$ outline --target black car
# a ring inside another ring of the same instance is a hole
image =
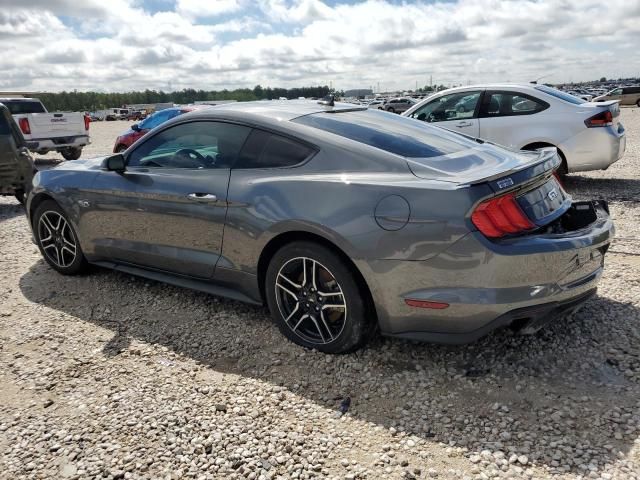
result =
[[[13,119],[7,107],[0,103],[0,195],[6,196],[11,195],[15,196],[23,204],[25,194],[30,186],[34,171],[34,167],[33,160],[29,153],[23,136]]]

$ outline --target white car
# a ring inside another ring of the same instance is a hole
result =
[[[403,115],[434,124],[454,131],[502,145],[513,150],[532,150],[551,146],[556,147],[563,162],[561,173],[606,169],[623,156],[626,146],[625,130],[619,120],[620,110],[617,102],[613,101],[597,103],[589,102],[547,86],[532,84],[488,84],[454,88],[439,92],[408,109]]]
[[[4,104],[10,111],[14,120],[21,130],[29,150],[41,154],[45,154],[53,150],[59,152],[66,160],[74,160],[80,158],[83,147],[90,143],[89,132],[90,118],[82,112],[48,112],[40,100],[36,98],[0,98],[0,103]]]
[[[592,101],[594,97],[591,94],[585,93],[579,90],[571,90],[566,92],[584,100],[588,102]]]

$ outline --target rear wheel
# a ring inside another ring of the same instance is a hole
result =
[[[327,353],[345,353],[355,350],[364,344],[371,329],[367,321],[367,309],[363,294],[349,266],[336,254],[324,246],[310,242],[293,242],[281,248],[272,258],[266,273],[265,286],[267,302],[273,318],[282,333],[290,340],[300,345]]]
[[[86,269],[87,263],[79,243],[77,235],[66,215],[59,205],[53,201],[47,200],[40,204],[36,209],[33,220],[33,229],[36,242],[44,259],[50,266],[61,274],[72,275],[80,273]]]
[[[63,149],[61,152],[62,156],[67,160],[76,160],[80,158],[82,152],[82,148],[76,147],[70,147]]]
[[[638,99],[637,103],[636,101],[636,106],[640,107],[640,99]]]
[[[25,199],[25,195],[24,191],[20,190],[17,190],[14,195],[17,200],[22,204],[24,204]]]

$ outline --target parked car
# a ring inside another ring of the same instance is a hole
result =
[[[594,102],[604,102],[614,100],[619,101],[621,105],[635,105],[640,107],[640,86],[630,86],[628,87],[624,87],[616,88],[605,94],[595,98]]]
[[[377,99],[372,101],[367,104],[367,108],[376,109],[383,109],[384,103],[385,105],[386,100],[382,99]]]
[[[620,122],[620,111],[616,102],[590,103],[569,94],[544,85],[489,84],[454,88],[439,92],[406,111],[403,115],[474,137],[490,141],[515,150],[532,150],[551,146],[556,147],[562,159],[561,173],[605,169],[622,157],[626,147],[625,129]],[[463,113],[457,107],[464,98],[466,107]]]
[[[10,111],[14,120],[21,130],[29,149],[39,154],[45,154],[51,151],[57,151],[67,160],[77,159],[81,156],[82,148],[90,143],[89,132],[90,118],[81,112],[57,112],[49,113],[38,98],[2,98],[0,100]]]
[[[126,120],[131,121],[139,121],[146,117],[145,116],[143,112],[138,110],[134,111],[130,111],[126,116]]]
[[[90,263],[255,304],[266,303],[283,334],[298,344],[334,354],[358,349],[378,328],[384,335],[450,343],[471,342],[496,328],[509,326],[529,334],[558,316],[576,309],[595,292],[614,229],[604,201],[573,202],[553,174],[561,162],[554,148],[531,152],[514,152],[382,111],[330,102],[250,102],[225,105],[184,114],[161,125],[123,153],[65,164],[36,174],[26,206],[35,241],[48,265],[62,274],[78,274]]]
[[[566,92],[568,93],[582,99],[587,102],[591,102],[593,98],[593,95],[585,93],[575,90],[570,90]]]
[[[124,151],[136,141],[152,129],[177,116],[190,111],[196,107],[177,107],[175,108],[168,108],[154,113],[146,118],[138,124],[131,125],[130,129],[117,137],[113,151],[115,153]]]
[[[14,196],[23,204],[25,193],[30,188],[34,170],[34,164],[28,150],[23,136],[19,129],[13,120],[10,112],[6,106],[0,103],[0,195],[6,196],[9,195]]]
[[[380,109],[382,109],[392,113],[401,113],[407,110],[413,106],[417,103],[415,100],[409,98],[404,97],[400,98],[394,98],[387,101]]]

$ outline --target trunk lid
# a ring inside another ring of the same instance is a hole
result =
[[[437,172],[439,180],[456,181],[460,188],[489,187],[491,193],[482,200],[503,196],[508,193],[515,195],[515,200],[523,212],[536,227],[541,227],[552,222],[565,213],[571,206],[571,199],[554,175],[554,171],[560,166],[561,161],[555,147],[546,147],[536,151],[513,152],[497,146],[484,143],[473,149],[447,155],[448,161],[439,158],[419,159],[408,159],[410,167],[415,175],[425,178],[435,178]]]
[[[534,151],[513,151],[488,142],[477,140],[478,145],[472,148],[436,157],[424,158],[407,158],[408,165],[414,175],[421,178],[457,183],[462,187],[484,183],[488,183],[494,192],[500,192],[509,190],[514,186],[527,182],[533,178],[545,173],[551,173],[560,165],[561,161],[554,147],[549,147]]]

